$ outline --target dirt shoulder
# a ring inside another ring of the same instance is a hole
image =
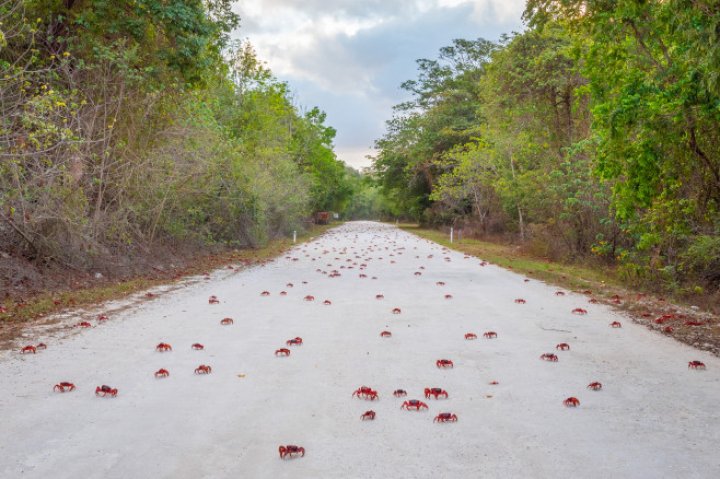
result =
[[[528,255],[515,246],[465,238],[450,243],[448,235],[436,230],[421,228],[414,225],[400,225],[401,229],[455,250],[477,257],[504,268],[512,270],[529,278],[557,285],[562,288],[586,294],[590,303],[600,303],[610,305],[627,313],[635,322],[661,334],[672,337],[691,346],[720,356],[720,316],[690,304],[682,304],[646,291],[640,291],[629,288],[616,278],[611,271],[599,268],[554,262]]]
[[[291,238],[272,240],[266,247],[254,249],[228,249],[211,252],[205,251],[182,255],[170,255],[157,259],[142,272],[131,276],[115,277],[104,275],[98,276],[73,270],[57,271],[47,271],[47,276],[29,275],[22,288],[7,288],[0,300],[0,349],[6,349],[19,336],[24,328],[52,316],[62,316],[73,311],[87,309],[103,302],[127,298],[137,292],[160,286],[172,287],[193,277],[201,277],[211,271],[221,268],[240,270],[253,266],[280,255],[293,246]],[[328,225],[316,225],[297,238],[298,243],[306,242],[339,225],[339,223]]]

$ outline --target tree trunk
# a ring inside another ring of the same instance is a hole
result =
[[[519,227],[520,237],[521,241],[525,241],[525,230],[523,217],[522,210],[518,203],[516,207],[518,213]],[[515,171],[513,155],[511,153],[510,158],[511,173],[514,181],[516,180],[516,176]]]

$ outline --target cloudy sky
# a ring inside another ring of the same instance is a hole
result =
[[[439,49],[457,38],[474,39],[480,37],[495,40],[502,34],[522,30],[521,15],[526,0],[238,0],[235,9],[242,19],[242,25],[237,37],[248,39],[276,76],[291,85],[296,104],[307,109],[317,106],[328,113],[327,123],[339,130],[335,143],[338,157],[357,168],[370,165],[365,156],[373,153],[372,144],[384,131],[384,122],[392,116],[392,106],[408,98],[399,86],[403,81],[416,77],[416,58],[436,58]]]

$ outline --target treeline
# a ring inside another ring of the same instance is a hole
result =
[[[232,43],[228,35],[240,24],[228,0],[135,0],[130,2],[105,0],[0,0],[0,251],[42,263],[55,262],[81,270],[94,267],[113,256],[145,254],[160,246],[227,244],[243,247],[258,245],[275,236],[301,229],[313,211],[346,209],[357,183],[332,151],[335,130],[325,124],[325,114],[316,108],[304,112],[294,105],[288,85],[274,78],[247,43]]]
[[[457,40],[440,52],[439,58],[418,60],[418,77],[401,85],[412,94],[412,101],[397,106],[383,138],[378,141],[374,168],[394,214],[410,216],[427,224],[464,226],[484,235],[513,236],[535,252],[552,258],[579,259],[598,257],[618,265],[627,279],[687,292],[717,291],[720,279],[720,7],[716,1],[693,0],[587,2],[583,0],[529,0],[525,13],[526,31],[504,37],[497,43],[482,40]]]

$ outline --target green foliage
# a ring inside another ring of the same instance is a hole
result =
[[[597,175],[613,187],[613,207],[627,234],[632,238],[637,254],[628,255],[628,259],[649,270],[675,271],[680,257],[695,256],[700,239],[716,234],[720,226],[720,111],[720,88],[717,71],[720,49],[717,33],[720,25],[720,12],[716,4],[681,0],[662,2],[637,2],[629,0],[590,3],[570,0],[559,1],[528,1],[527,18],[540,29],[553,19],[560,19],[575,36],[575,41],[582,60],[582,72],[588,79],[592,97],[593,139],[597,147]]]
[[[578,257],[593,255],[620,263],[628,279],[678,289],[681,280],[715,282],[714,241],[720,228],[720,46],[720,10],[714,2],[671,0],[662,2],[558,0],[528,0],[524,17],[530,27],[520,34],[505,37],[498,43],[459,41],[441,51],[438,60],[418,60],[418,78],[402,85],[414,94],[413,101],[399,105],[384,137],[376,143],[379,150],[374,166],[386,200],[400,213],[430,222],[460,223],[485,233],[514,233],[551,256]]]
[[[482,117],[478,105],[478,81],[484,73],[484,66],[496,45],[483,39],[473,40],[455,40],[452,46],[441,49],[438,60],[418,59],[419,79],[405,82],[402,87],[413,94],[413,100],[395,107],[395,118],[387,122],[387,134],[375,143],[379,153],[374,162],[374,168],[379,175],[384,193],[395,206],[396,213],[418,219],[424,218],[434,222],[433,214],[428,214],[432,202],[430,195],[437,176],[442,173],[441,159],[445,153],[472,140],[476,133]]]
[[[325,114],[316,108],[302,114],[293,104],[287,85],[274,78],[248,43],[227,45],[227,37],[238,21],[228,0],[135,0],[126,3],[101,0],[26,1],[21,9],[0,2],[0,20],[4,33],[0,47],[0,63],[4,68],[0,88],[0,249],[42,261],[56,260],[77,268],[88,268],[116,253],[140,251],[156,242],[204,245],[218,242],[251,247],[302,227],[314,209],[344,210],[353,192],[351,180],[331,149],[335,131],[324,124]]]
[[[317,108],[313,108],[305,114],[301,121],[296,122],[293,132],[293,153],[295,160],[306,172],[310,176],[311,185],[310,189],[312,198],[311,207],[313,211],[344,211],[352,194],[352,189],[346,178],[345,164],[337,159],[333,151],[332,142],[337,132],[332,128],[324,125],[326,114]]]
[[[720,282],[720,237],[716,236],[703,235],[696,237],[686,250],[681,254],[680,263],[680,270],[690,279],[717,286]]]
[[[438,222],[471,222],[485,233],[514,230],[525,236],[527,227],[562,238],[565,248],[573,254],[585,253],[589,248],[591,238],[606,231],[597,218],[599,211],[607,208],[603,191],[591,176],[590,145],[585,142],[589,127],[585,82],[572,55],[573,42],[562,28],[556,26],[542,31],[532,31],[504,38],[499,46],[482,40],[475,42],[456,41],[454,46],[441,50],[441,59],[448,59],[448,50],[461,58],[475,58],[473,62],[458,60],[449,64],[463,67],[444,66],[438,61],[420,60],[420,80],[406,83],[418,97],[416,103],[400,105],[399,110],[412,112],[388,124],[388,133],[378,144],[380,152],[374,163],[389,196],[403,200],[397,204],[415,216]],[[409,187],[416,178],[424,178],[423,190]]]
[[[347,166],[346,171],[347,179],[352,191],[352,196],[344,215],[346,219],[357,220],[377,220],[387,217],[396,216],[389,206],[386,202],[376,178],[373,177],[369,171],[360,172]]]

